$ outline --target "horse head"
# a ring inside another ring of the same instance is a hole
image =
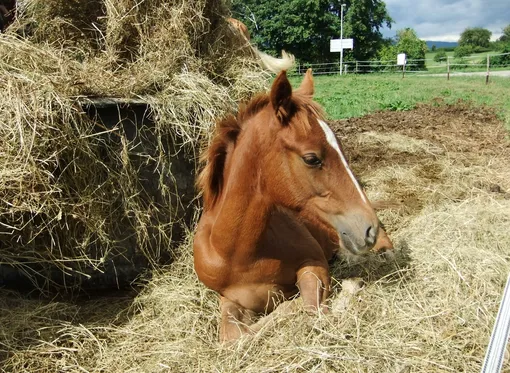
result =
[[[379,225],[376,214],[363,190],[349,167],[340,142],[326,122],[319,106],[313,102],[314,85],[311,69],[306,74],[300,87],[294,92],[284,70],[277,75],[269,94],[269,103],[267,108],[254,117],[253,121],[258,120],[266,125],[259,126],[260,150],[260,182],[263,193],[267,194],[275,205],[282,206],[296,212],[305,220],[318,226],[342,247],[356,254],[364,254],[374,246],[378,235]]]

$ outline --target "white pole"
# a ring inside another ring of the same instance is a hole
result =
[[[340,38],[342,45],[341,44],[340,59],[340,75],[342,75],[343,54],[343,14],[344,8],[346,5],[347,4],[342,4],[341,7],[341,29]]]
[[[487,349],[481,372],[484,373],[496,373],[500,372],[503,364],[506,347],[510,333],[510,276],[509,276],[504,290],[502,298]]]

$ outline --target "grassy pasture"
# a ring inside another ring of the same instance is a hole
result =
[[[443,65],[446,66],[446,62],[439,63],[434,61],[434,59],[435,55],[439,52],[435,51],[433,52],[431,51],[430,51],[425,54],[426,63],[425,61],[425,64],[428,69],[431,66]],[[454,52],[452,51],[447,51],[446,54],[448,57],[453,58]],[[440,69],[438,68],[434,69],[433,70],[433,71],[438,70]]]
[[[492,77],[490,85],[485,85],[485,77],[481,76],[473,77],[452,77],[449,81],[441,77],[431,77],[407,76],[403,79],[398,75],[376,75],[319,76],[315,77],[316,89],[315,99],[322,104],[331,119],[340,119],[360,116],[380,110],[393,110],[398,111],[412,109],[418,103],[429,103],[433,102],[454,103],[460,100],[472,101],[474,105],[486,105],[494,108],[510,128],[510,79]],[[296,77],[292,79],[295,85],[301,81],[301,77]]]
[[[487,55],[496,55],[502,52],[497,51],[492,51],[490,52],[474,53],[468,56],[467,59],[469,61],[478,63],[486,58]],[[439,63],[434,61],[434,57],[439,52],[435,51],[430,51],[425,54],[426,63],[426,67],[435,66],[441,65],[446,66],[446,62]],[[447,51],[446,54],[450,59],[453,63],[454,51]],[[439,70],[438,68],[433,70]]]

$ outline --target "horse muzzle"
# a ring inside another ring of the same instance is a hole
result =
[[[377,220],[367,219],[360,215],[349,216],[340,216],[335,218],[334,226],[336,229],[339,236],[341,246],[356,255],[362,255],[368,253],[375,245],[378,237],[379,225]]]

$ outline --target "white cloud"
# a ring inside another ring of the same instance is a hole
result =
[[[492,39],[494,40],[500,36],[502,29],[510,23],[510,0],[390,0],[386,0],[387,10],[395,22],[391,29],[382,29],[384,37],[394,37],[397,30],[408,27],[414,28],[419,37],[425,40],[448,41],[458,41],[461,33],[468,27],[481,27],[489,29],[493,34]]]

